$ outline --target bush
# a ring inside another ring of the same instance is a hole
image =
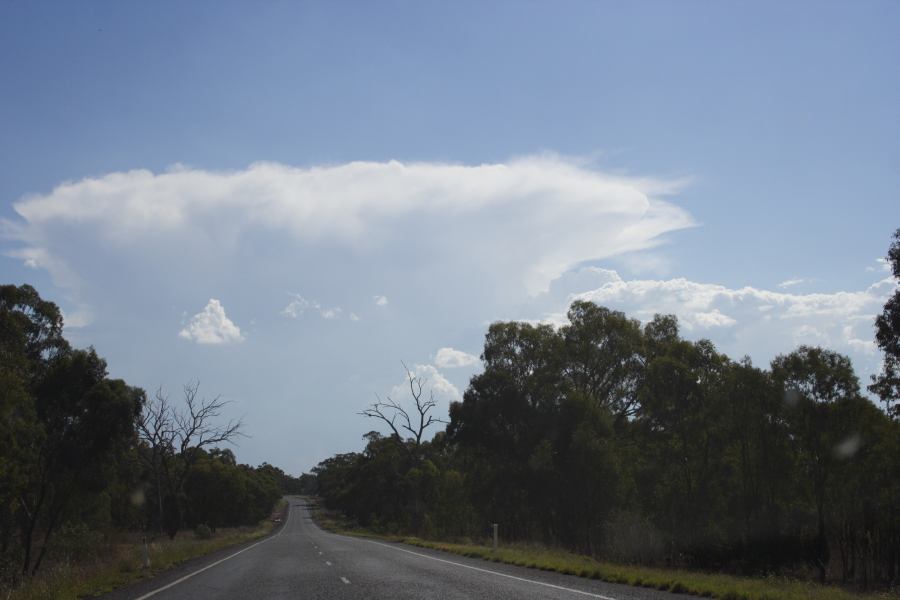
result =
[[[212,531],[210,527],[204,523],[200,523],[195,529],[195,537],[202,540],[211,539],[212,537]]]

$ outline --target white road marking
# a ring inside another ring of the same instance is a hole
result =
[[[318,555],[322,556],[320,555],[322,555],[324,554],[320,551],[319,550]]]
[[[332,566],[332,563],[329,561],[325,561],[327,566]]]
[[[340,578],[344,584],[350,584],[350,581],[345,577],[341,576]]]
[[[372,540],[361,540],[363,541],[410,554],[423,558],[432,560],[485,573],[491,574],[523,582],[544,586],[550,588],[582,595],[603,600],[619,600],[611,597],[594,593],[529,579],[460,563],[412,551]]]
[[[186,580],[211,568],[251,549],[257,546],[275,539],[281,535],[287,528],[292,513],[289,508],[288,516],[279,532],[273,536],[264,539],[213,563],[186,575],[170,583],[137,598],[134,600],[145,600]]]

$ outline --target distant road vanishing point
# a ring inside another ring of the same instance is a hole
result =
[[[194,600],[206,598],[220,600],[271,600],[292,599],[315,600],[360,599],[531,599],[672,600],[677,594],[607,583],[570,576],[471,559],[406,545],[344,536],[325,532],[313,523],[307,506],[301,498],[290,497],[287,517],[281,529],[270,537],[241,547],[228,549],[189,563],[177,569],[103,596],[105,600]]]

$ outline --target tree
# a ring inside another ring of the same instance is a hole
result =
[[[63,325],[62,313],[54,303],[43,300],[32,286],[26,284],[21,286],[6,285],[0,286],[0,365],[14,369],[29,378],[37,377],[45,366],[57,355],[66,352],[71,348],[62,335]]]
[[[574,389],[612,413],[620,421],[635,415],[638,407],[637,390],[644,363],[642,356],[642,336],[639,322],[628,318],[622,313],[584,301],[575,301],[568,311],[569,325],[562,327],[560,332],[565,343],[566,353],[566,373]]]
[[[107,377],[106,362],[92,349],[74,351],[62,336],[63,320],[59,308],[53,303],[42,299],[33,287],[5,285],[0,287],[0,435],[4,439],[0,446],[0,474],[2,510],[0,514],[0,547],[5,555],[9,549],[11,532],[17,528],[21,546],[20,563],[22,575],[33,575],[39,568],[67,508],[85,495],[95,494],[106,486],[106,476],[114,465],[116,458],[133,445],[133,421],[144,399],[143,391]]]
[[[450,424],[430,441],[415,436],[416,411],[397,412],[397,403],[380,403],[370,416],[393,424],[389,438],[370,431],[364,452],[340,455],[319,464],[315,471],[323,503],[366,526],[384,531],[479,538],[486,523],[498,523],[506,541],[534,541],[613,559],[752,574],[797,573],[814,565],[821,580],[839,574],[846,583],[894,585],[900,564],[900,425],[862,395],[849,358],[826,349],[806,346],[776,358],[769,370],[755,368],[748,357],[735,363],[706,340],[683,340],[675,316],[659,315],[643,326],[617,312],[585,302],[574,302],[564,328],[514,322],[492,323],[485,337],[482,372],[473,376],[461,400],[450,405]]]
[[[223,425],[216,423],[227,403],[218,396],[211,399],[198,397],[199,381],[183,385],[184,404],[182,409],[174,407],[161,389],[145,404],[136,421],[137,432],[144,447],[144,461],[153,478],[157,507],[157,529],[173,538],[181,527],[184,484],[195,458],[190,451],[232,442],[241,435],[242,420],[230,420]]]
[[[28,485],[19,498],[25,514],[23,573],[33,575],[39,568],[64,511],[79,494],[101,491],[105,485],[105,471],[111,467],[114,456],[122,453],[135,442],[133,424],[146,397],[142,389],[127,386],[122,380],[107,380],[106,364],[93,349],[71,351],[53,358],[35,390],[37,419],[41,427],[41,440],[36,462],[29,474]],[[32,556],[37,530],[41,525],[44,531],[38,556],[32,564]]]
[[[900,420],[900,287],[898,287],[884,305],[883,313],[876,318],[876,343],[884,353],[884,361],[882,371],[879,375],[873,375],[871,384],[868,389],[879,396],[884,403],[887,411],[894,418]],[[893,234],[893,241],[888,252],[887,259],[890,264],[893,277],[900,282],[900,227]]]
[[[789,355],[779,355],[772,363],[773,377],[782,388],[789,407],[788,416],[791,431],[797,444],[796,450],[804,469],[814,502],[816,514],[816,533],[812,559],[819,572],[819,580],[824,583],[830,557],[829,534],[826,519],[829,508],[829,487],[834,474],[836,459],[834,448],[842,442],[849,432],[850,423],[839,415],[836,405],[853,401],[859,396],[859,384],[849,358],[832,351],[817,347],[801,346]]]
[[[416,375],[407,367],[405,363],[401,363],[405,369],[410,392],[415,409],[408,410],[399,402],[387,395],[384,401],[376,394],[377,401],[361,412],[360,415],[380,420],[387,424],[396,440],[403,442],[405,438],[401,431],[412,433],[413,451],[417,450],[421,447],[425,431],[433,424],[447,422],[429,413],[436,407],[433,390],[429,390],[428,397],[424,396],[427,383],[427,378]]]

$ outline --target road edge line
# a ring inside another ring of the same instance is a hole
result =
[[[276,534],[259,541],[228,556],[184,576],[168,584],[136,598],[133,600],[145,600],[159,593],[177,585],[190,578],[222,563],[257,546],[275,539],[281,535],[287,527],[291,517],[292,512],[290,503],[289,502],[287,519],[280,530]]]
[[[440,562],[481,572],[495,575],[519,581],[543,586],[559,590],[583,595],[604,600],[619,600],[612,597],[549,583],[508,574],[448,560],[398,547],[398,546],[388,544],[372,540],[362,539],[363,541],[406,553]]]

